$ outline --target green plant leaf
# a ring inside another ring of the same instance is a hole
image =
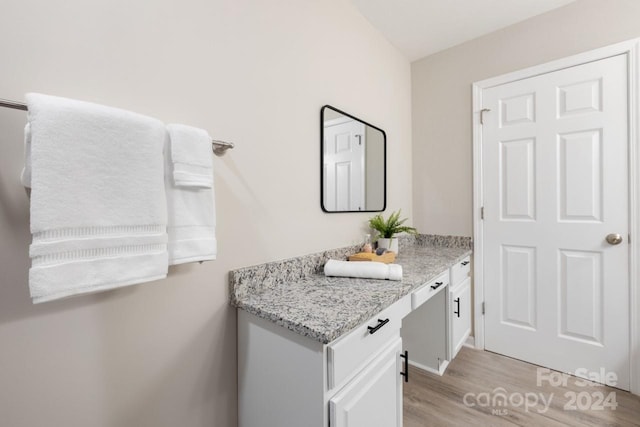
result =
[[[417,230],[413,227],[405,226],[404,223],[409,219],[405,218],[400,220],[401,210],[396,211],[398,212],[392,212],[387,220],[380,214],[376,215],[369,220],[369,226],[380,234],[375,239],[384,238],[392,238],[397,234],[404,232],[410,234],[417,234]]]

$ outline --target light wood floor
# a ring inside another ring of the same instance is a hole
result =
[[[636,426],[640,426],[640,397],[617,389],[598,385],[584,385],[580,379],[568,377],[566,386],[551,386],[548,381],[543,381],[541,386],[537,385],[537,366],[493,353],[463,348],[448,368],[442,377],[411,367],[409,383],[404,383],[404,427],[440,426]],[[597,408],[600,393],[606,398],[612,392],[618,407],[614,410],[609,407]],[[510,399],[504,406],[492,405],[487,396],[492,398],[501,391]],[[575,410],[567,409],[565,405],[572,405],[571,396],[576,396]],[[528,398],[531,405],[527,411],[521,401]],[[551,402],[547,411],[541,398],[541,394],[547,402]],[[539,403],[534,406],[535,401],[534,393]],[[493,392],[498,386],[504,389]],[[467,403],[475,406],[465,405],[465,394]]]

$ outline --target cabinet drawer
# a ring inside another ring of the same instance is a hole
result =
[[[411,311],[411,303],[408,295],[381,312],[348,334],[327,345],[327,361],[328,391],[333,388],[361,369],[394,338],[399,336],[399,332],[402,324],[402,318]],[[377,329],[371,333],[369,327]]]
[[[470,276],[470,269],[471,265],[470,260],[470,256],[467,256],[462,260],[451,267],[451,286],[454,287],[463,281]]]
[[[445,288],[449,285],[449,271],[446,271],[436,278],[412,293],[411,300],[411,306],[412,310],[414,310],[427,301],[434,295],[438,292]]]

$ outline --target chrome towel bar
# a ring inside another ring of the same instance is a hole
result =
[[[218,140],[212,140],[212,149],[215,154],[219,156],[223,155],[228,149],[234,148],[234,144],[231,142],[222,141]],[[0,99],[0,107],[28,111],[28,107],[25,103],[13,101],[12,100]]]

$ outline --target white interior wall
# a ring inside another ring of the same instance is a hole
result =
[[[32,0],[6,4],[0,15],[0,97],[22,101],[24,92],[34,91],[101,103],[207,129],[214,138],[236,142],[236,149],[214,159],[217,200],[219,256],[214,262],[172,268],[168,279],[88,296],[32,305],[28,293],[29,201],[18,180],[22,164],[22,134],[26,113],[0,108],[0,424],[15,427],[40,426],[91,427],[236,426],[236,311],[228,306],[227,274],[230,269],[361,242],[369,214],[324,214],[320,207],[320,107],[328,103],[382,127],[388,135],[388,207],[411,213],[411,96],[409,63],[345,0],[153,0],[71,0],[63,2]]]

